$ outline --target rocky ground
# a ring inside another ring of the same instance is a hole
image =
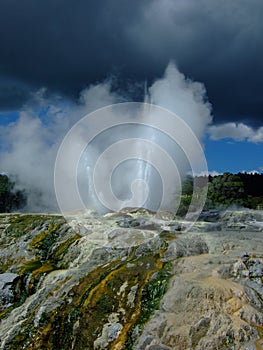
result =
[[[117,213],[111,213],[101,217],[88,213],[72,218],[70,227],[60,215],[28,215],[16,214],[0,216],[0,349],[66,349],[146,349],[151,350],[174,349],[241,349],[246,350],[263,349],[263,211],[235,211],[202,213],[201,220],[192,225],[186,221],[181,221],[166,212],[154,213],[141,209],[130,209]]]

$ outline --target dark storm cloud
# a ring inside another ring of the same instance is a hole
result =
[[[262,61],[263,49],[262,40],[263,26],[262,22],[263,4],[262,0],[234,0],[230,1],[198,0],[142,0],[138,1],[118,0],[89,1],[85,0],[47,0],[43,1],[27,0],[0,0],[0,73],[4,77],[0,84],[0,102],[3,108],[8,104],[18,104],[27,97],[30,86],[34,89],[42,85],[77,97],[80,90],[90,83],[104,79],[108,74],[117,72],[123,80],[151,80],[162,74],[165,67],[170,60],[174,60],[185,74],[191,78],[204,82],[207,88],[209,98],[213,105],[216,121],[241,120],[257,125],[262,124],[262,114],[263,66]]]

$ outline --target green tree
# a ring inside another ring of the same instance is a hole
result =
[[[22,208],[26,203],[26,198],[25,191],[17,190],[15,190],[15,183],[9,179],[10,178],[6,175],[0,175],[0,211],[1,213],[5,212],[9,212]]]
[[[239,176],[232,174],[226,171],[223,175],[219,175],[212,178],[208,188],[207,202],[207,206],[210,207],[222,206],[224,207],[229,206],[233,204],[242,205],[245,203],[247,196],[244,189],[244,185]]]
[[[182,195],[192,195],[193,193],[193,177],[189,175],[188,174],[182,183]]]

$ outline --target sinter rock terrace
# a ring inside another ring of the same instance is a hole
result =
[[[60,215],[0,215],[0,326],[1,350],[32,349],[76,349],[146,349],[150,350],[173,349],[177,350],[196,349],[233,349],[254,350],[263,348],[263,211],[209,212],[203,214],[202,219],[194,224],[176,219],[169,212],[153,213],[146,210],[130,208],[119,213],[110,213],[101,217],[88,213],[72,218],[70,227]]]

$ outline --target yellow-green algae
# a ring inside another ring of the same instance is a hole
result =
[[[8,256],[3,255],[0,259],[0,273],[3,273],[9,269],[12,265],[16,265],[23,262],[20,257],[16,257],[17,243],[19,239],[23,239],[23,241],[27,241],[32,239],[32,232],[39,230],[43,227],[49,226],[49,224],[55,220],[61,219],[61,217],[57,217],[49,215],[45,215],[29,214],[10,214],[6,216],[0,216],[1,231],[0,238],[0,247],[1,249],[10,247],[10,245],[13,245],[13,252]]]
[[[113,313],[118,314],[118,318],[123,327],[117,338],[109,342],[107,349],[131,349],[136,337],[152,313],[159,305],[159,301],[166,289],[169,277],[169,266],[160,262],[160,255],[164,250],[144,256],[136,256],[136,247],[131,249],[129,257],[124,261],[117,259],[105,265],[97,267],[80,280],[78,284],[72,287],[65,299],[61,301],[61,305],[50,312],[41,314],[37,327],[33,326],[38,309],[33,310],[26,323],[12,340],[12,344],[9,344],[8,349],[26,349],[30,350],[47,349],[58,349],[62,350],[73,349],[78,350],[94,348],[94,341],[100,337],[104,325],[108,322],[109,316]],[[21,218],[15,216],[9,219],[9,232],[18,237],[22,236],[22,232],[27,235],[36,228],[40,231],[32,236],[29,246],[33,253],[32,259],[28,261],[21,261],[19,272],[23,283],[27,283],[27,287],[19,300],[8,309],[1,312],[0,317],[5,317],[16,307],[22,304],[28,296],[34,293],[41,276],[61,267],[67,268],[67,264],[62,260],[71,245],[80,238],[80,234],[73,234],[60,242],[59,232],[63,229],[64,221],[59,217],[25,215]],[[128,296],[133,286],[137,286],[133,302],[128,304]],[[125,282],[127,286],[120,292]]]
[[[80,235],[72,232],[68,239],[57,243],[56,247],[53,252],[53,246],[60,234],[62,234],[69,229],[65,224],[64,218],[60,216],[49,215],[15,214],[13,215],[1,216],[0,219],[2,234],[0,238],[0,247],[3,248],[9,243],[15,244],[21,237],[24,241],[31,240],[28,246],[32,253],[32,260],[25,260],[25,257],[18,260],[14,257],[10,256],[7,262],[0,261],[1,265],[0,269],[0,273],[5,273],[13,264],[20,266],[14,270],[20,275],[19,286],[20,284],[20,292],[15,294],[15,300],[10,306],[3,310],[0,310],[0,320],[8,316],[13,309],[21,305],[29,295],[31,295],[36,291],[36,287],[41,277],[58,268],[58,264],[60,269],[67,266],[66,262],[62,262],[63,257],[68,250],[71,244],[81,237]],[[6,225],[3,230],[3,223]]]
[[[155,310],[159,308],[159,304],[161,299],[165,293],[168,287],[168,283],[171,276],[172,264],[170,263],[164,263],[162,267],[154,276],[144,287],[142,292],[141,303],[140,314],[135,323],[131,328],[128,333],[127,339],[125,344],[127,349],[131,349],[139,334],[141,334],[144,325],[149,319]]]
[[[6,232],[10,237],[15,238],[20,237],[33,230],[43,225],[54,221],[58,219],[58,217],[61,221],[61,217],[57,216],[48,215],[26,214],[22,214],[18,215],[11,215],[7,216],[8,218],[8,222],[6,223],[11,224],[7,227]]]
[[[31,323],[27,322],[27,329],[22,331],[13,341],[14,348],[19,347],[26,344],[26,348],[31,350],[44,349],[73,349],[77,350],[86,349],[93,349],[94,341],[100,336],[104,324],[108,322],[109,314],[118,313],[120,323],[124,326],[118,337],[110,343],[107,349],[127,349],[132,348],[135,327],[141,328],[151,314],[159,305],[159,301],[166,289],[169,276],[169,266],[161,263],[159,253],[153,255],[137,258],[132,253],[129,259],[124,262],[116,260],[105,266],[100,266],[89,273],[81,280],[79,284],[73,287],[69,293],[72,302],[64,301],[62,305],[51,313],[41,315],[38,328],[34,329]],[[128,295],[134,285],[139,285],[134,300],[134,305],[128,305],[127,300]],[[120,293],[121,287],[126,281],[127,287]],[[119,311],[125,309],[125,313]],[[151,279],[154,273],[155,277]]]
[[[28,294],[30,295],[34,293],[41,276],[57,269],[58,269],[57,263],[59,265],[59,269],[65,268],[67,264],[64,262],[63,264],[59,264],[68,250],[71,244],[81,237],[78,233],[73,235],[65,241],[61,242],[54,251],[52,249],[55,242],[59,235],[59,230],[64,224],[63,220],[62,222],[54,223],[53,220],[50,224],[46,229],[42,231],[33,238],[29,245],[35,252],[35,258],[32,260],[24,262],[24,264],[20,266],[19,274],[22,275],[30,274],[30,280],[28,284]]]

